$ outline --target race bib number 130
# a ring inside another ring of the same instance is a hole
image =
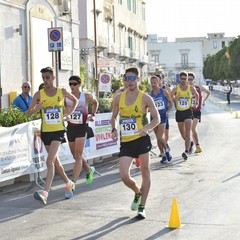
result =
[[[136,118],[130,118],[128,119],[124,119],[120,120],[121,135],[124,136],[130,136],[134,135],[138,133],[138,130],[136,122]]]

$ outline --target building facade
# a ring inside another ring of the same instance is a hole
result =
[[[204,60],[209,56],[216,54],[219,51],[224,47],[226,46],[226,47],[230,45],[230,44],[234,39],[236,37],[225,37],[225,33],[209,33],[208,32],[207,37],[199,37],[181,38],[176,38],[176,42],[202,42],[203,48],[203,60]]]
[[[179,80],[179,71],[193,71],[196,75],[196,81],[199,85],[203,83],[203,76],[202,72],[203,68],[203,47],[202,42],[167,42],[167,39],[160,38],[155,34],[151,35],[148,35],[148,43],[147,43],[149,62],[149,66],[148,71],[150,75],[159,72],[163,73],[166,81],[169,81],[170,84],[177,84]]]
[[[49,1],[45,0],[7,0],[0,0],[0,90],[1,104],[0,108],[7,108],[10,104],[9,93],[20,93],[22,83],[26,81],[30,82],[32,86],[31,94],[37,91],[39,85],[42,81],[40,73],[40,69],[48,66],[53,67],[56,71],[57,78],[56,83],[59,86],[66,86],[68,77],[73,74],[80,74],[79,39],[79,27],[78,0],[60,0],[56,1],[52,0]],[[49,39],[48,28],[54,28],[57,27],[62,27],[63,51],[59,52],[50,52],[48,40]]]
[[[112,73],[114,77],[119,78],[124,72],[126,68],[133,65],[139,68],[142,79],[143,78],[147,77],[147,64],[148,60],[147,55],[147,41],[145,15],[145,1],[139,0],[129,0],[125,1],[121,0],[101,0],[95,1],[95,12],[96,16],[94,21],[94,1],[84,0],[79,0],[80,32],[80,58],[81,64],[86,66],[89,78],[94,78],[96,71],[95,67],[97,62],[97,71],[98,73],[105,71]],[[90,82],[88,82],[88,87],[90,87]]]

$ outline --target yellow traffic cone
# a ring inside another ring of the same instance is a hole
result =
[[[230,109],[230,114],[234,113],[233,112],[233,109],[231,107]]]
[[[236,112],[235,117],[237,120],[238,116],[238,112]]]
[[[178,210],[178,206],[176,198],[174,198],[172,204],[172,206],[170,218],[168,228],[181,228],[181,225],[180,218]]]

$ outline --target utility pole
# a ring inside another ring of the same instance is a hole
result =
[[[98,74],[97,57],[97,35],[96,18],[96,4],[95,0],[93,0],[93,6],[94,22],[94,42],[95,58],[95,73],[94,73],[96,88],[96,97],[99,97],[99,93],[98,78]]]

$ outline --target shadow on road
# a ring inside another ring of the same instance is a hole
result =
[[[237,177],[240,177],[240,173],[239,173],[235,175],[234,175],[231,177],[221,182],[224,183],[228,181]]]
[[[176,229],[172,229],[165,227],[165,228],[161,230],[153,235],[147,238],[145,239],[147,240],[149,240],[160,239],[158,238],[164,235],[173,231],[174,230]]]
[[[99,228],[94,230],[94,231],[88,233],[75,238],[70,239],[72,240],[76,240],[80,239],[93,240],[98,239],[116,230],[117,229],[126,225],[135,223],[139,221],[136,217],[134,218],[125,217],[121,217],[121,218],[116,219]]]

